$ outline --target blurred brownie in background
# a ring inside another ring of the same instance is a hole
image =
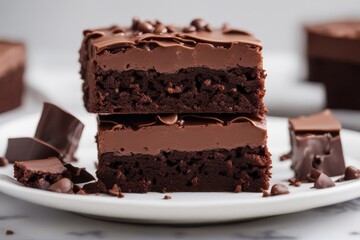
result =
[[[315,25],[310,25],[306,27],[307,35],[307,53],[309,73],[309,80],[315,82],[321,82],[325,84],[327,99],[327,107],[333,108],[354,109],[360,110],[360,101],[356,100],[354,96],[357,96],[360,85],[360,20],[355,21],[350,21],[334,22]]]
[[[19,43],[4,41],[0,41],[0,113],[13,109],[17,107],[21,104],[21,100],[23,91],[23,77],[25,61],[25,49],[23,44]]]

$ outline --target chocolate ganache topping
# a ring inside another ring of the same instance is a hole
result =
[[[157,154],[163,151],[171,150],[186,151],[197,151],[220,148],[230,149],[247,146],[260,146],[266,143],[266,124],[264,119],[251,118],[232,114],[184,114],[154,115],[143,115],[140,117],[136,115],[100,115],[98,119],[99,123],[98,140],[98,149],[100,154],[108,152],[114,152],[120,155],[128,155],[140,153],[145,154]]]
[[[221,69],[235,67],[239,65],[246,67],[262,67],[262,61],[261,52],[262,46],[260,41],[250,34],[242,30],[231,28],[225,25],[223,28],[214,29],[202,19],[194,19],[189,26],[181,27],[177,27],[170,25],[166,25],[159,21],[142,21],[135,17],[130,27],[113,26],[108,28],[103,28],[91,30],[84,30],[84,36],[83,45],[80,51],[81,58],[89,60],[94,64],[101,63],[99,66],[105,70],[115,70],[122,71],[130,69],[143,70],[154,69],[159,72],[174,72],[182,68],[195,67],[207,67],[215,69]],[[168,51],[163,51],[165,47]]]

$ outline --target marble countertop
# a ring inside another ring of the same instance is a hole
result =
[[[298,213],[243,222],[230,223],[217,225],[191,226],[169,226],[141,225],[104,221],[90,218],[71,213],[43,207],[12,198],[0,193],[0,239],[38,240],[43,239],[325,239],[360,239],[360,199],[355,200],[331,206]],[[71,111],[84,111],[82,104],[77,61],[76,57],[61,58],[54,58],[44,54],[31,62],[27,76],[29,86],[22,107],[16,110],[0,115],[0,124],[41,110],[42,101],[47,100],[60,105]],[[266,101],[271,114],[293,116],[317,111],[322,108],[324,94],[321,86],[308,84],[300,81],[301,74],[300,67],[294,68],[299,64],[294,60],[283,74],[274,70],[279,68],[279,63],[283,56],[279,55],[272,58],[277,59],[268,64],[268,69],[274,69],[273,73],[269,75],[267,86],[267,96]],[[360,112],[337,111],[337,115],[348,128],[360,129]],[[297,86],[295,92],[287,92],[281,95],[284,88],[291,90],[291,86]],[[12,230],[14,235],[6,235],[6,230]],[[59,89],[67,89],[66,97]],[[298,78],[291,77],[291,72],[296,73]],[[303,92],[307,93],[306,98],[301,96]],[[283,101],[284,97],[289,101]]]

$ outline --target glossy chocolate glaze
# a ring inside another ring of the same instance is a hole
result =
[[[175,72],[181,69],[192,67],[206,67],[214,69],[220,69],[233,68],[237,66],[262,68],[262,58],[261,54],[262,46],[260,41],[250,34],[242,30],[225,27],[221,29],[211,29],[207,23],[208,28],[191,25],[194,28],[190,31],[186,28],[166,26],[159,22],[154,22],[151,26],[146,22],[140,22],[140,25],[129,27],[112,26],[112,27],[84,31],[84,38],[80,52],[81,58],[80,62],[87,62],[89,72],[94,64],[99,66],[104,70],[111,70],[124,71],[132,69],[139,70],[143,70],[154,69],[158,72],[167,73]],[[161,32],[154,30],[159,26],[165,27],[166,31]]]
[[[117,155],[128,155],[140,153],[154,155],[167,150],[190,151],[197,151],[222,148],[227,149],[249,146],[255,147],[265,145],[267,137],[266,132],[266,125],[265,120],[234,115],[218,114],[209,115],[203,114],[196,115],[192,114],[174,114],[165,116],[155,115],[144,115],[140,116],[134,115],[120,115],[100,116],[99,120],[98,143],[98,150],[99,154],[113,152]]]

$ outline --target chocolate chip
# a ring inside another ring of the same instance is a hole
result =
[[[153,24],[152,26],[150,23],[146,22],[140,22],[138,26],[137,30],[144,33],[152,33],[154,30]]]
[[[290,193],[287,187],[288,186],[286,186],[282,184],[274,184],[271,189],[271,196],[275,196],[279,195],[288,194]]]
[[[7,158],[5,157],[0,157],[0,167],[4,167],[5,166],[9,164],[7,163],[9,163]]]
[[[360,172],[358,168],[357,170],[357,168],[353,166],[350,166],[345,169],[345,173],[344,180],[352,180],[360,178]]]
[[[242,191],[242,187],[239,183],[239,185],[236,185],[234,189],[235,194],[236,193],[240,193]]]
[[[173,198],[171,196],[167,195],[165,195],[163,199],[166,200],[171,200]]]
[[[196,31],[196,28],[193,26],[187,26],[189,27],[184,27],[182,31],[185,33],[191,33]]]
[[[137,17],[133,17],[132,22],[132,27],[130,27],[134,30],[138,29],[138,26],[140,22],[140,19]]]
[[[14,233],[15,232],[11,230],[10,229],[6,230],[6,233],[4,234],[9,235],[13,235]]]
[[[315,182],[319,177],[321,173],[322,172],[314,168],[312,168],[310,172],[311,173],[307,175],[307,180],[310,182]]]
[[[160,24],[158,25],[156,25],[154,31],[154,33],[159,34],[163,34],[167,33],[168,30],[164,25]]]
[[[49,186],[48,190],[51,191],[61,193],[72,193],[73,185],[73,184],[70,179],[66,178],[63,178],[53,184]]]
[[[117,27],[113,29],[112,32],[114,34],[125,34],[125,29],[120,27]]]
[[[124,198],[126,196],[121,192],[120,191],[117,197],[120,198]]]
[[[317,179],[314,184],[314,188],[319,189],[334,187],[335,185],[335,183],[331,180],[332,179],[325,174],[324,173],[320,173],[319,177]]]
[[[196,19],[194,19],[191,23],[191,25],[195,27],[197,31],[198,30],[199,31],[200,30],[204,30],[206,25],[208,24],[202,19],[198,18]]]
[[[176,31],[176,28],[174,26],[168,25],[166,26],[167,30],[168,33],[172,33]]]

